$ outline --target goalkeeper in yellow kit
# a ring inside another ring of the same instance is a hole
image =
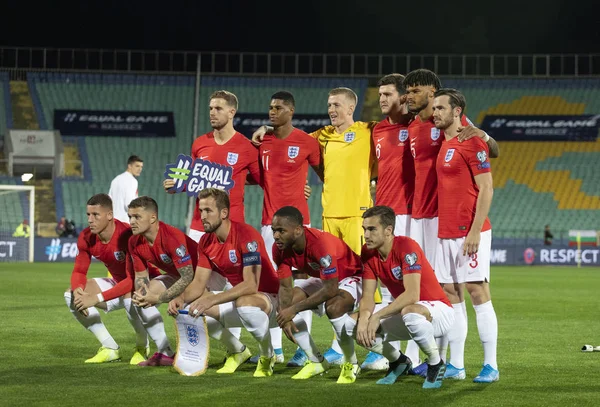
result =
[[[341,238],[354,251],[360,255],[364,240],[362,226],[362,214],[373,204],[370,191],[370,180],[376,176],[376,161],[373,148],[371,131],[378,122],[355,122],[353,117],[358,101],[356,93],[352,89],[342,87],[330,90],[328,98],[328,113],[332,124],[310,134],[318,140],[321,148],[322,168],[323,191],[322,195],[323,217],[323,230]],[[380,355],[370,352],[361,368],[380,370],[387,370],[387,360]],[[334,338],[332,347],[325,352],[324,356],[330,364],[343,364],[342,351]],[[305,357],[299,348],[288,366],[302,366]],[[272,130],[264,125],[253,136],[253,142],[259,143],[263,135]],[[375,300],[380,303],[381,297],[378,291]]]

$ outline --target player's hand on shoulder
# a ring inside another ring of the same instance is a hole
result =
[[[460,127],[457,129],[458,133],[458,141],[461,142],[466,141],[474,137],[484,138],[485,137],[485,133],[483,131],[472,125],[468,125],[470,126]]]
[[[267,126],[262,126],[260,127],[253,133],[251,141],[255,146],[259,146],[261,145],[265,135],[267,134],[267,130],[268,130]]]
[[[163,187],[167,193],[174,194],[175,192],[175,191],[171,189],[175,186],[175,181],[176,180],[168,178],[170,179],[165,179],[163,182]]]

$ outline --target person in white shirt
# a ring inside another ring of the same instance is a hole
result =
[[[143,168],[143,161],[139,156],[133,155],[128,158],[126,171],[118,175],[112,180],[108,194],[111,198],[113,203],[113,214],[114,218],[122,222],[129,224],[128,212],[127,212],[129,203],[134,199],[138,197],[138,184],[137,177],[139,177]]]

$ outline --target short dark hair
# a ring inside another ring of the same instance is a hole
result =
[[[466,108],[466,100],[463,94],[459,91],[455,89],[449,88],[443,88],[438,90],[434,93],[434,97],[448,96],[450,105],[452,109],[459,107],[461,108],[461,118],[464,113]]]
[[[425,69],[417,69],[408,73],[404,79],[404,85],[405,89],[409,87],[416,86],[432,86],[436,90],[441,89],[441,82],[438,76],[433,72],[429,70]]]
[[[198,199],[205,199],[211,197],[215,199],[217,207],[219,211],[223,209],[230,209],[230,202],[229,195],[224,191],[220,189],[214,188],[207,188],[200,191],[198,195]]]
[[[88,199],[87,204],[87,205],[94,206],[98,205],[99,206],[112,210],[113,208],[112,201],[111,197],[107,194],[101,193],[102,194],[97,194]]]
[[[391,226],[393,230],[395,227],[395,220],[396,216],[394,210],[387,206],[375,206],[368,209],[363,213],[362,218],[364,219],[372,217],[378,216],[380,224],[385,228]]]
[[[399,94],[403,94],[407,92],[405,88],[404,83],[405,76],[401,74],[396,73],[392,73],[384,76],[380,78],[377,84],[378,87],[386,85],[394,85]]]
[[[296,207],[290,206],[285,206],[276,211],[273,216],[284,217],[291,221],[294,225],[298,225],[303,226],[303,216],[301,212]]]
[[[132,200],[128,206],[128,208],[142,208],[149,211],[156,213],[158,216],[158,205],[156,201],[152,198],[148,196],[142,196]]]
[[[218,90],[220,91],[216,91],[211,94],[209,100],[216,99],[221,99],[225,100],[226,104],[231,107],[233,107],[237,112],[238,106],[238,99],[236,95],[231,92],[224,90]]]
[[[281,100],[286,104],[294,108],[295,108],[295,101],[294,97],[292,93],[287,91],[279,91],[277,92],[271,96],[271,100]]]
[[[133,164],[136,162],[143,162],[142,158],[136,155],[132,155],[128,158],[127,162],[127,165]]]

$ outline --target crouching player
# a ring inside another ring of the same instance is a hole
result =
[[[88,199],[86,208],[88,225],[78,236],[78,251],[71,278],[71,287],[64,294],[67,305],[77,321],[96,336],[102,346],[94,357],[87,359],[84,363],[102,363],[120,360],[120,348],[102,322],[98,309],[109,312],[125,307],[128,318],[136,333],[136,347],[130,363],[137,364],[146,360],[149,352],[147,333],[131,299],[133,280],[131,276],[131,260],[128,254],[128,241],[132,234],[130,226],[114,218],[112,200],[107,194],[97,194]],[[87,273],[93,256],[102,262],[111,274],[112,278],[87,278]],[[152,276],[157,275],[158,271],[152,268]]]
[[[363,215],[363,226],[366,243],[362,251],[363,273],[363,296],[359,307],[359,311],[346,320],[344,336],[354,335],[358,343],[368,349],[384,355],[390,362],[388,373],[378,384],[393,384],[399,376],[408,372],[412,364],[409,358],[388,343],[393,341],[413,339],[428,358],[427,375],[422,388],[440,388],[444,376],[445,365],[440,356],[436,343],[436,338],[442,337],[454,322],[454,312],[422,250],[415,241],[408,237],[394,236],[395,216],[393,209],[385,206],[377,206],[367,210]],[[373,314],[374,306],[373,295],[377,286],[377,278],[391,291],[394,301]]]
[[[308,360],[305,366],[291,379],[306,379],[326,371],[329,365],[311,338],[306,322],[299,313],[303,311],[315,309],[324,303],[327,314],[339,340],[349,312],[353,311],[360,300],[361,292],[361,265],[359,256],[352,251],[349,246],[340,239],[326,232],[302,226],[304,222],[301,212],[295,207],[287,206],[280,209],[274,214],[272,225],[274,238],[273,259],[278,268],[280,309],[277,318],[278,323],[289,339],[297,343],[307,355]],[[354,341],[347,336],[339,342],[346,358],[337,383],[353,383],[360,369],[354,351]],[[292,267],[311,276],[306,280],[296,280],[296,288],[292,279]]]
[[[162,319],[155,305],[168,302],[182,293],[192,280],[197,259],[197,244],[180,230],[158,220],[158,206],[154,199],[144,196],[135,199],[129,204],[128,213],[133,234],[129,241],[129,252],[132,258],[135,275],[134,303],[139,314],[146,325],[148,333],[157,346],[157,352],[147,361],[140,363],[141,366],[172,366],[174,353],[164,332]],[[164,274],[154,277],[149,272],[153,265],[159,268]]]
[[[217,373],[231,374],[252,355],[249,349],[226,328],[235,327],[244,327],[258,342],[260,355],[254,377],[267,377],[272,375],[275,358],[269,328],[276,327],[277,293],[279,285],[260,233],[251,226],[244,223],[233,222],[229,219],[230,203],[227,192],[209,187],[198,194],[198,206],[205,233],[200,240],[198,248],[198,264],[193,281],[181,296],[169,304],[169,313],[174,316],[185,304],[189,304],[188,314],[192,316],[204,315],[210,336],[220,341],[226,346],[228,355],[224,365]],[[219,273],[233,285],[230,290],[219,292],[209,292],[205,289],[210,286],[212,272]]]

